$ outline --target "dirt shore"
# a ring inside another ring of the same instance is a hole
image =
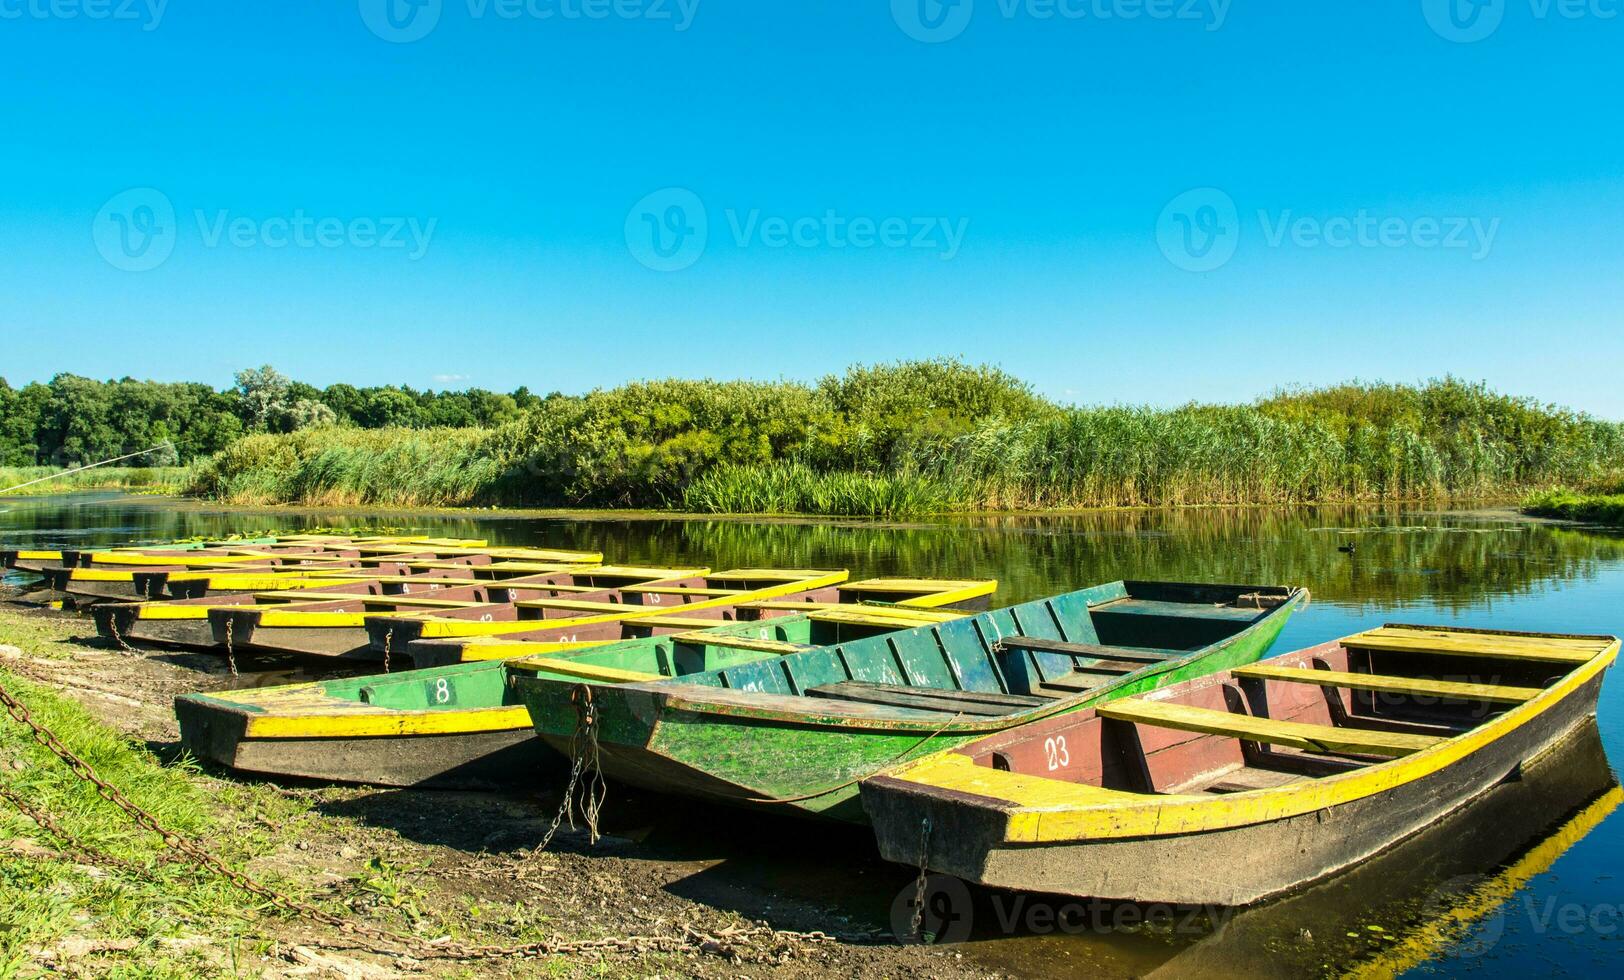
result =
[[[351,938],[318,924],[266,917],[254,927],[277,941],[272,952],[243,972],[264,976],[511,976],[546,975],[961,977],[998,976],[951,948],[899,945],[890,928],[893,899],[912,888],[913,872],[880,861],[864,831],[718,810],[616,790],[607,799],[599,841],[566,827],[545,852],[533,851],[558,809],[558,797],[539,785],[504,795],[262,784],[260,790],[296,800],[310,812],[294,833],[272,836],[277,845],[246,869],[335,887],[377,873],[389,877],[388,889],[427,919],[462,921],[470,937],[493,944],[514,933],[514,914],[560,938],[653,936],[666,944],[658,948],[629,947],[547,960],[504,958],[445,960],[359,951]],[[167,765],[183,764],[171,703],[176,694],[229,687],[233,680],[217,656],[149,651],[121,652],[96,643],[87,620],[66,614],[7,605],[0,613],[11,648],[0,647],[0,669],[72,698],[110,729],[138,740]],[[38,965],[60,969],[89,954],[88,976],[103,972],[90,964],[117,963],[119,943],[142,938],[132,935],[34,952]],[[236,783],[233,775],[204,768],[191,776],[212,793]],[[227,947],[223,934],[194,936],[199,946]]]

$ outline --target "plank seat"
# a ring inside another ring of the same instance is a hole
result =
[[[720,588],[681,587],[677,586],[632,585],[623,587],[621,591],[625,593],[666,595],[717,597],[747,594],[749,590]]]
[[[1096,708],[1099,717],[1165,728],[1238,738],[1244,740],[1323,752],[1399,757],[1423,750],[1443,740],[1439,737],[1282,721],[1251,715],[1127,697]]]
[[[1045,703],[1046,699],[1023,696],[1003,696],[1020,699],[1014,703],[990,701],[985,693],[929,688],[916,688],[856,681],[846,681],[810,688],[806,693],[810,696],[857,702],[989,717],[1006,715],[1037,704]]]
[[[1157,648],[1128,647],[1079,642],[1071,642],[1035,637],[1018,636],[1005,638],[999,641],[999,648],[1010,650],[1027,650],[1090,658],[1157,663],[1182,656],[1186,651]]]
[[[1262,608],[1243,608],[1222,605],[1129,598],[1122,598],[1091,607],[1093,611],[1117,614],[1126,614],[1232,620],[1236,622],[1252,622],[1270,610]]]
[[[539,670],[590,680],[614,683],[627,683],[663,680],[662,675],[584,663],[567,659],[539,657],[529,659],[526,663]]]
[[[675,639],[692,643],[724,648],[748,650],[783,655],[798,653],[817,648],[811,645],[778,640],[751,637],[720,635],[712,635],[707,632],[677,634]],[[717,621],[716,625],[721,625],[721,621]]]
[[[1342,642],[1346,649],[1374,652],[1425,654],[1554,663],[1576,666],[1587,662],[1602,652],[1606,644],[1600,641],[1578,641],[1567,638],[1514,637],[1492,634],[1381,628],[1345,638]]]
[[[1040,690],[1051,690],[1060,695],[1066,695],[1078,693],[1085,693],[1096,689],[1109,682],[1109,677],[1077,675],[1074,674],[1055,678],[1044,682],[1040,686]]]
[[[1511,704],[1522,703],[1541,693],[1541,688],[1519,687],[1434,680],[1394,676],[1275,666],[1268,664],[1257,664],[1236,668],[1231,672],[1236,676],[1370,691]]]

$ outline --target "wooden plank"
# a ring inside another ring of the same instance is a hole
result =
[[[713,635],[707,632],[679,634],[672,638],[684,642],[733,649],[751,650],[767,653],[786,655],[816,649],[812,646],[785,641],[741,636]],[[721,620],[715,625],[722,625]]]
[[[1443,740],[1437,737],[1281,721],[1250,715],[1193,707],[1174,703],[1128,698],[1099,706],[1096,710],[1100,717],[1172,729],[1224,736],[1315,751],[1399,757],[1423,750]]]
[[[1393,676],[1274,666],[1268,663],[1235,668],[1232,673],[1237,676],[1372,691],[1502,703],[1521,703],[1539,694],[1543,689],[1537,688],[1455,682]]]
[[[1519,642],[1488,642],[1482,637],[1453,638],[1374,635],[1375,631],[1346,638],[1342,642],[1345,648],[1379,652],[1427,654],[1556,663],[1577,666],[1594,658],[1601,651],[1553,645],[1538,645]]]
[[[812,688],[805,693],[813,696],[854,702],[991,717],[1006,715],[1018,709],[1009,706],[989,704],[985,702],[960,699],[953,696],[960,692],[923,688],[902,688],[849,681]]]
[[[615,683],[626,683],[663,680],[661,675],[583,663],[569,659],[534,657],[525,661],[527,668],[542,672],[548,672],[586,679]]]
[[[1092,643],[1079,643],[1025,636],[1014,636],[1003,639],[999,645],[1006,648],[1022,649],[1101,659],[1158,663],[1184,656],[1187,651],[1170,650],[1166,649],[1112,646]]]
[[[917,695],[923,693],[936,697],[945,697],[955,701],[980,702],[1012,708],[1023,708],[1045,704],[1053,699],[1034,696],[975,691],[953,690],[931,690],[922,692],[920,688],[891,685],[865,684],[868,688],[908,695]],[[836,686],[831,684],[824,687]]]

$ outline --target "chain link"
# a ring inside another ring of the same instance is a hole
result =
[[[392,641],[395,627],[391,626],[387,628],[384,640],[383,657],[383,672],[387,674],[391,669],[390,665]]]
[[[911,921],[911,936],[922,943],[925,939],[922,933],[925,904],[925,894],[927,889],[929,840],[932,828],[931,819],[927,816],[923,818],[919,861],[918,865],[919,869],[915,889],[914,910]]]
[[[118,610],[114,609],[109,611],[108,623],[110,636],[118,650],[133,654],[138,652],[120,636],[118,628]]]
[[[225,647],[229,671],[232,678],[237,679],[239,674],[234,652],[234,617],[228,613],[226,617],[225,640]]]
[[[588,826],[591,841],[595,843],[598,837],[598,818],[606,789],[597,771],[598,755],[597,720],[595,707],[592,702],[590,685],[580,685],[572,694],[572,701],[577,705],[578,721],[571,747],[571,768],[560,806],[542,840],[533,848],[533,852],[545,851],[565,818],[569,817],[571,829],[574,829],[575,794],[584,771],[590,766],[593,774],[589,779],[581,807],[583,820]]]

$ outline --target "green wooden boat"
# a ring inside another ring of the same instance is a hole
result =
[[[863,822],[857,783],[890,765],[1036,720],[1254,661],[1267,651],[1287,619],[1308,597],[1301,588],[1116,582],[955,621],[660,681],[612,685],[560,677],[532,659],[509,662],[510,681],[528,709],[539,736],[567,753],[580,728],[579,704],[588,698],[596,706],[600,767],[605,775],[632,785],[718,801]]]
[[[246,773],[380,785],[482,788],[535,777],[539,766],[564,763],[537,738],[527,712],[506,681],[503,660],[491,659],[374,676],[182,696],[174,703],[184,746],[194,755]],[[940,610],[854,604],[750,622],[715,621],[714,628],[661,635],[576,650],[553,652],[532,664],[541,675],[576,681],[587,679],[606,683],[656,679],[731,666],[930,623],[946,622],[964,614]]]

